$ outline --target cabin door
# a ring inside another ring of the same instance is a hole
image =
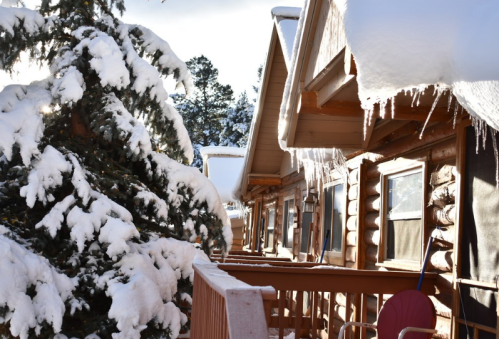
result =
[[[457,295],[459,306],[459,312],[456,316],[456,338],[483,339],[493,339],[499,337],[497,333],[498,307],[497,299],[498,295],[499,259],[499,190],[496,186],[496,162],[492,137],[488,133],[485,151],[481,145],[477,155],[475,131],[473,127],[467,127],[465,135],[465,154],[463,202],[460,255],[458,274],[456,285]]]

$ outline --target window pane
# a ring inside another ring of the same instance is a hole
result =
[[[274,208],[270,208],[269,210],[268,208],[268,218],[267,233],[266,242],[265,246],[267,247],[272,246],[273,242],[274,223],[275,221],[275,210]]]
[[[342,250],[343,221],[343,217],[345,212],[344,199],[344,184],[334,186],[334,194],[333,203],[334,201],[333,210],[333,218],[332,251],[335,252],[341,252]]]
[[[306,212],[308,213],[303,213],[302,220],[301,248],[301,252],[305,253],[307,252],[308,242],[310,230],[310,223],[312,222],[313,214],[314,213]]]
[[[413,219],[411,220],[389,220],[387,224],[387,259],[392,259],[414,261],[419,262],[421,254],[421,219]]]
[[[287,229],[288,219],[289,201],[285,201],[284,204],[284,213],[283,218],[284,216],[283,225],[283,241],[283,247],[287,247],[287,239],[288,227]]]
[[[287,202],[289,202],[288,207],[288,211],[287,226],[288,224],[287,231],[287,238],[286,247],[291,248],[293,243],[293,235],[294,215],[294,199],[291,199]]]
[[[388,218],[399,218],[403,217],[403,214],[414,214],[421,215],[422,205],[422,173],[418,172],[404,176],[388,179]]]
[[[324,243],[325,238],[327,231],[331,231],[333,212],[332,206],[333,204],[333,187],[331,186],[324,189],[324,219],[323,236],[321,246],[321,250]],[[327,251],[331,251],[331,233],[325,248]]]

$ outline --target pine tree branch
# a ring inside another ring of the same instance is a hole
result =
[[[107,3],[101,0],[96,0],[99,4],[101,8],[102,11],[113,18],[114,20],[115,18],[113,14],[109,8],[108,9]]]

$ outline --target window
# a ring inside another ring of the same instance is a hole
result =
[[[273,245],[274,230],[275,220],[275,209],[276,208],[272,207],[267,210],[267,226],[265,243],[265,247],[272,247]]]
[[[329,230],[329,237],[327,240],[325,248],[327,255],[325,255],[326,261],[333,264],[342,265],[344,264],[345,233],[346,215],[346,192],[345,185],[341,183],[332,183],[324,188],[323,193],[323,216],[322,245],[323,247],[326,240],[326,236]]]
[[[307,253],[310,231],[310,227],[313,220],[313,213],[309,212],[306,212],[302,213],[302,228],[301,241],[301,245],[300,252]]]
[[[387,261],[403,263],[420,266],[421,261],[424,235],[423,228],[424,223],[423,219],[424,183],[424,166],[418,168],[398,173],[382,175],[383,195],[383,206],[381,211],[383,219],[382,242],[379,261]]]
[[[290,197],[285,198],[284,204],[283,235],[283,247],[292,248],[293,242],[293,237],[294,215],[294,198]]]

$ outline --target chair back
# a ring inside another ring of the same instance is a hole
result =
[[[435,329],[436,321],[436,314],[434,306],[431,300],[426,295],[419,291],[415,290],[405,290],[394,295],[385,302],[378,316],[377,329],[379,339],[397,339],[400,332],[407,327],[415,327],[431,329]],[[408,332],[403,339],[427,339],[431,338],[431,334],[424,333]]]

